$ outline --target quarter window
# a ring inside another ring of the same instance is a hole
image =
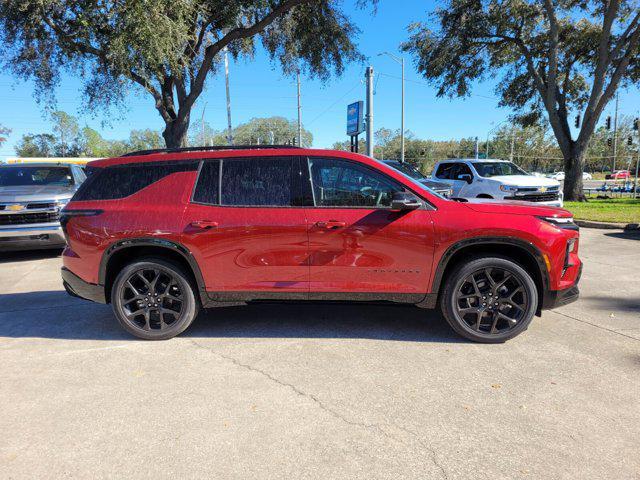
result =
[[[390,207],[394,192],[404,191],[403,187],[384,175],[373,170],[345,160],[326,158],[309,158],[309,165],[313,189],[314,202],[316,206],[333,207],[364,207],[379,208]]]

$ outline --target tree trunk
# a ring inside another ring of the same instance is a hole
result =
[[[563,193],[564,192],[564,201],[587,201],[583,191],[583,182],[582,173],[584,169],[584,162],[585,148],[575,143],[570,148],[569,156],[565,156],[564,163],[565,176]]]
[[[179,148],[187,146],[187,135],[189,124],[189,115],[182,119],[179,117],[165,124],[165,128],[162,134],[167,148]]]

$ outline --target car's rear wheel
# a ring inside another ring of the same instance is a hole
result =
[[[162,259],[146,258],[132,263],[124,267],[117,276],[111,291],[111,301],[114,312],[123,328],[137,337],[150,340],[162,340],[171,338],[183,332],[194,320],[198,312],[198,303],[188,275],[179,265]]]
[[[537,309],[538,297],[536,286],[530,275],[518,264],[508,259],[499,257],[481,257],[459,264],[447,278],[441,297],[441,308],[446,320],[456,332],[468,339],[484,343],[501,343],[516,336],[527,329]]]

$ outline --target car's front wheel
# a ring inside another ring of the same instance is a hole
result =
[[[188,274],[178,265],[160,258],[146,258],[132,263],[124,267],[117,276],[111,291],[111,301],[114,313],[122,327],[130,333],[140,338],[151,340],[162,340],[171,338],[181,333],[190,325],[197,315],[199,306]]]
[[[509,259],[500,257],[481,257],[459,264],[447,277],[441,297],[440,306],[446,320],[457,333],[470,340],[485,343],[500,343],[512,338],[525,331],[532,320],[537,308],[538,300],[537,288],[532,278],[521,266]]]

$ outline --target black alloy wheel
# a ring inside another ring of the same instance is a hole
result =
[[[494,257],[485,257],[473,260],[460,266],[448,277],[442,297],[441,306],[446,319],[457,332],[472,340],[487,343],[499,343],[514,337],[526,329],[534,316],[538,302],[537,289],[531,277],[520,265],[506,258]]]
[[[132,334],[145,339],[166,339],[176,336],[187,328],[196,316],[198,308],[193,289],[186,274],[179,266],[161,259],[147,259],[127,265],[119,274],[112,289],[112,306],[121,325]]]

